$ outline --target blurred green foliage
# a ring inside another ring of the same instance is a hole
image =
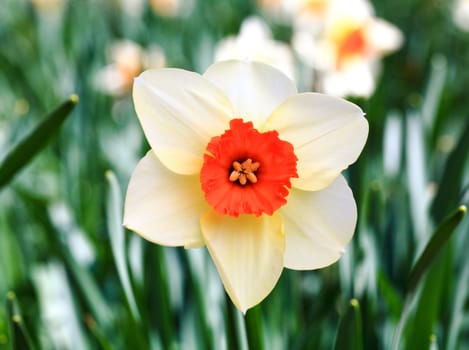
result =
[[[191,15],[183,18],[159,17],[146,4],[141,17],[133,17],[119,9],[117,1],[69,0],[60,16],[38,13],[27,0],[3,0],[0,24],[0,167],[11,152],[53,109],[75,92],[81,99],[53,141],[0,191],[0,349],[26,348],[63,349],[103,348],[174,349],[258,349],[299,349],[356,348],[461,349],[469,347],[469,224],[460,208],[449,229],[442,220],[469,200],[469,105],[466,92],[469,85],[469,34],[456,29],[451,19],[451,2],[441,0],[373,1],[377,15],[397,25],[405,35],[404,47],[385,59],[378,87],[372,98],[353,100],[365,109],[370,125],[370,136],[363,155],[347,174],[358,204],[359,222],[353,241],[341,261],[323,270],[303,272],[286,270],[271,295],[244,318],[226,299],[216,272],[204,249],[187,250],[155,246],[122,229],[118,222],[125,187],[137,161],[147,149],[129,95],[113,98],[98,92],[93,83],[94,74],[106,64],[106,49],[114,39],[128,38],[146,47],[156,43],[165,50],[168,65],[202,72],[211,62],[215,43],[224,36],[236,33],[245,16],[259,13],[253,0],[198,0]],[[292,29],[271,22],[276,38],[288,41]],[[433,232],[440,233],[443,226],[449,242],[430,240]],[[415,265],[419,265],[418,279],[414,278],[409,291],[407,282]],[[429,248],[434,253],[422,263],[415,263]]]

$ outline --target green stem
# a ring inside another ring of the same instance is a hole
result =
[[[174,321],[172,317],[171,304],[171,300],[167,272],[168,270],[164,258],[164,252],[162,247],[158,246],[151,247],[153,260],[152,263],[155,268],[152,272],[156,283],[155,287],[157,291],[155,297],[157,325],[160,331],[162,341],[164,349],[172,349],[176,348],[175,336],[173,327]]]
[[[226,309],[225,320],[225,324],[227,343],[227,350],[236,350],[241,349],[241,342],[240,335],[237,322],[236,313],[237,311],[231,301],[227,294],[225,292],[225,301]]]
[[[209,323],[206,311],[206,306],[204,298],[204,291],[202,282],[198,279],[193,270],[191,269],[187,251],[183,251],[180,256],[184,266],[185,272],[189,277],[189,281],[191,288],[195,293],[195,303],[196,311],[199,317],[201,333],[204,343],[203,348],[209,350],[216,349],[213,341],[213,334],[212,329],[209,325]]]
[[[246,331],[248,346],[249,350],[260,350],[264,349],[263,335],[262,322],[262,317],[261,313],[260,304],[247,312],[244,318],[245,322]]]

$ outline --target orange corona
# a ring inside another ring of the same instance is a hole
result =
[[[298,177],[296,168],[297,158],[290,143],[279,139],[277,131],[258,132],[253,126],[252,122],[245,122],[241,119],[234,119],[230,121],[230,128],[220,136],[213,137],[208,145],[200,175],[201,185],[208,203],[219,213],[236,217],[242,214],[252,214],[259,216],[264,213],[271,215],[280,207],[285,204],[291,185],[290,179]]]

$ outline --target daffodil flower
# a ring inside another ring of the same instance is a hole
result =
[[[138,164],[130,180],[125,200],[124,225],[149,241],[168,246],[198,247],[206,245],[227,292],[236,306],[243,312],[262,301],[274,287],[284,267],[299,270],[315,269],[327,266],[339,259],[353,234],[356,222],[356,207],[352,193],[341,172],[357,159],[367,139],[368,125],[360,108],[346,100],[315,93],[297,93],[295,86],[284,74],[272,67],[258,62],[232,60],[215,63],[202,75],[184,70],[167,68],[143,72],[134,82],[133,95],[136,112],[151,149]]]
[[[227,36],[217,44],[215,50],[215,61],[222,61],[232,59],[248,59],[266,63],[275,67],[280,70],[291,79],[295,81],[295,71],[293,54],[291,49],[287,44],[273,39],[272,34],[267,24],[261,18],[254,16],[246,18],[242,23],[238,36]]]
[[[145,69],[156,68],[160,68],[165,66],[166,60],[163,50],[157,45],[152,45],[149,49],[145,50],[141,46],[134,42],[129,40],[120,40],[112,43],[108,51],[109,59],[112,63],[104,67],[97,72],[95,76],[95,86],[101,91],[114,96],[119,96],[128,93],[132,86],[133,79]]]
[[[379,68],[379,60],[385,55],[397,49],[401,46],[403,39],[401,32],[393,25],[386,21],[375,17],[373,7],[367,0],[330,0],[324,15],[322,29],[313,31],[302,23],[297,25],[293,37],[293,46],[302,60],[318,70],[318,86],[321,91],[338,96],[350,95],[368,97],[374,92],[376,78]]]

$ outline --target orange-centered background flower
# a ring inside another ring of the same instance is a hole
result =
[[[314,20],[314,25],[305,21],[296,20],[295,31],[292,41],[295,49],[301,59],[317,71],[318,88],[325,93],[341,96],[353,95],[367,97],[374,93],[376,76],[379,70],[379,63],[382,57],[396,50],[401,46],[403,39],[401,32],[389,22],[375,17],[372,4],[366,0],[329,0],[322,19],[322,23],[318,25],[318,19]]]
[[[367,139],[368,124],[360,108],[342,99],[314,93],[298,94],[292,81],[273,67],[257,62],[232,60],[213,64],[203,75],[179,69],[160,69],[143,72],[134,82],[133,95],[136,112],[151,148],[137,166],[130,180],[125,201],[124,225],[149,240],[162,245],[192,247],[207,246],[227,292],[236,306],[244,312],[264,299],[274,287],[284,267],[301,270],[321,268],[335,262],[342,254],[354,231],[356,222],[356,208],[352,193],[341,172],[357,159]]]

